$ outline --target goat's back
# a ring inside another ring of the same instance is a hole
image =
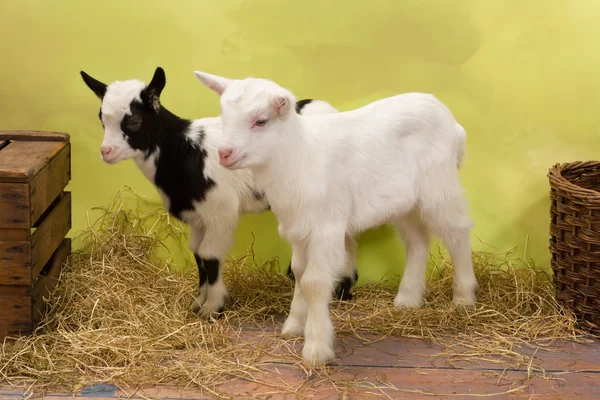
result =
[[[449,109],[432,95],[417,93],[409,93],[380,100],[358,109],[338,114],[305,117],[305,125],[309,136],[313,141],[312,155],[316,169],[313,176],[321,176],[323,186],[340,209],[347,209],[351,230],[359,231],[383,223],[390,217],[407,211],[417,203],[423,187],[430,187],[433,181],[455,179],[457,166],[464,151],[464,129],[457,123]]]

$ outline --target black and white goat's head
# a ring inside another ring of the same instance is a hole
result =
[[[142,157],[154,151],[160,139],[161,132],[161,115],[160,95],[166,84],[166,78],[164,70],[158,66],[152,79],[148,85],[141,81],[137,80],[116,81],[109,85],[96,80],[83,71],[80,72],[84,81],[102,102],[100,108],[99,117],[104,128],[104,138],[100,150],[102,160],[109,164],[114,164],[122,160],[138,156]]]

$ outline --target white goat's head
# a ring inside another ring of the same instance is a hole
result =
[[[274,151],[277,140],[285,139],[286,124],[292,119],[297,117],[295,106],[296,102],[293,94],[271,81],[265,79],[249,78],[242,80],[233,80],[197,71],[194,75],[206,86],[220,95],[221,114],[223,125],[224,144],[219,148],[220,163],[227,168],[235,169],[259,166],[263,164]]]

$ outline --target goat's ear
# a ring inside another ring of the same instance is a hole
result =
[[[277,115],[282,116],[286,114],[290,111],[291,107],[292,101],[288,96],[284,95],[278,95],[273,97],[271,104],[273,108]]]
[[[107,85],[93,78],[89,75],[83,71],[80,71],[81,76],[88,87],[95,93],[98,98],[102,100],[106,92]]]
[[[194,73],[201,83],[221,96],[231,82],[231,80],[226,78],[198,71],[194,71]]]
[[[152,79],[148,85],[143,91],[141,95],[143,102],[152,107],[156,111],[158,111],[160,107],[160,96],[166,84],[166,76],[164,71],[161,67],[157,67],[154,74]]]

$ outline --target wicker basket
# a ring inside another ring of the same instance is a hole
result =
[[[588,328],[593,334],[600,334],[600,162],[577,162],[557,164],[551,168],[548,174],[551,188],[551,205],[550,248],[552,256],[551,265],[553,269],[557,300],[574,311],[583,327]]]

